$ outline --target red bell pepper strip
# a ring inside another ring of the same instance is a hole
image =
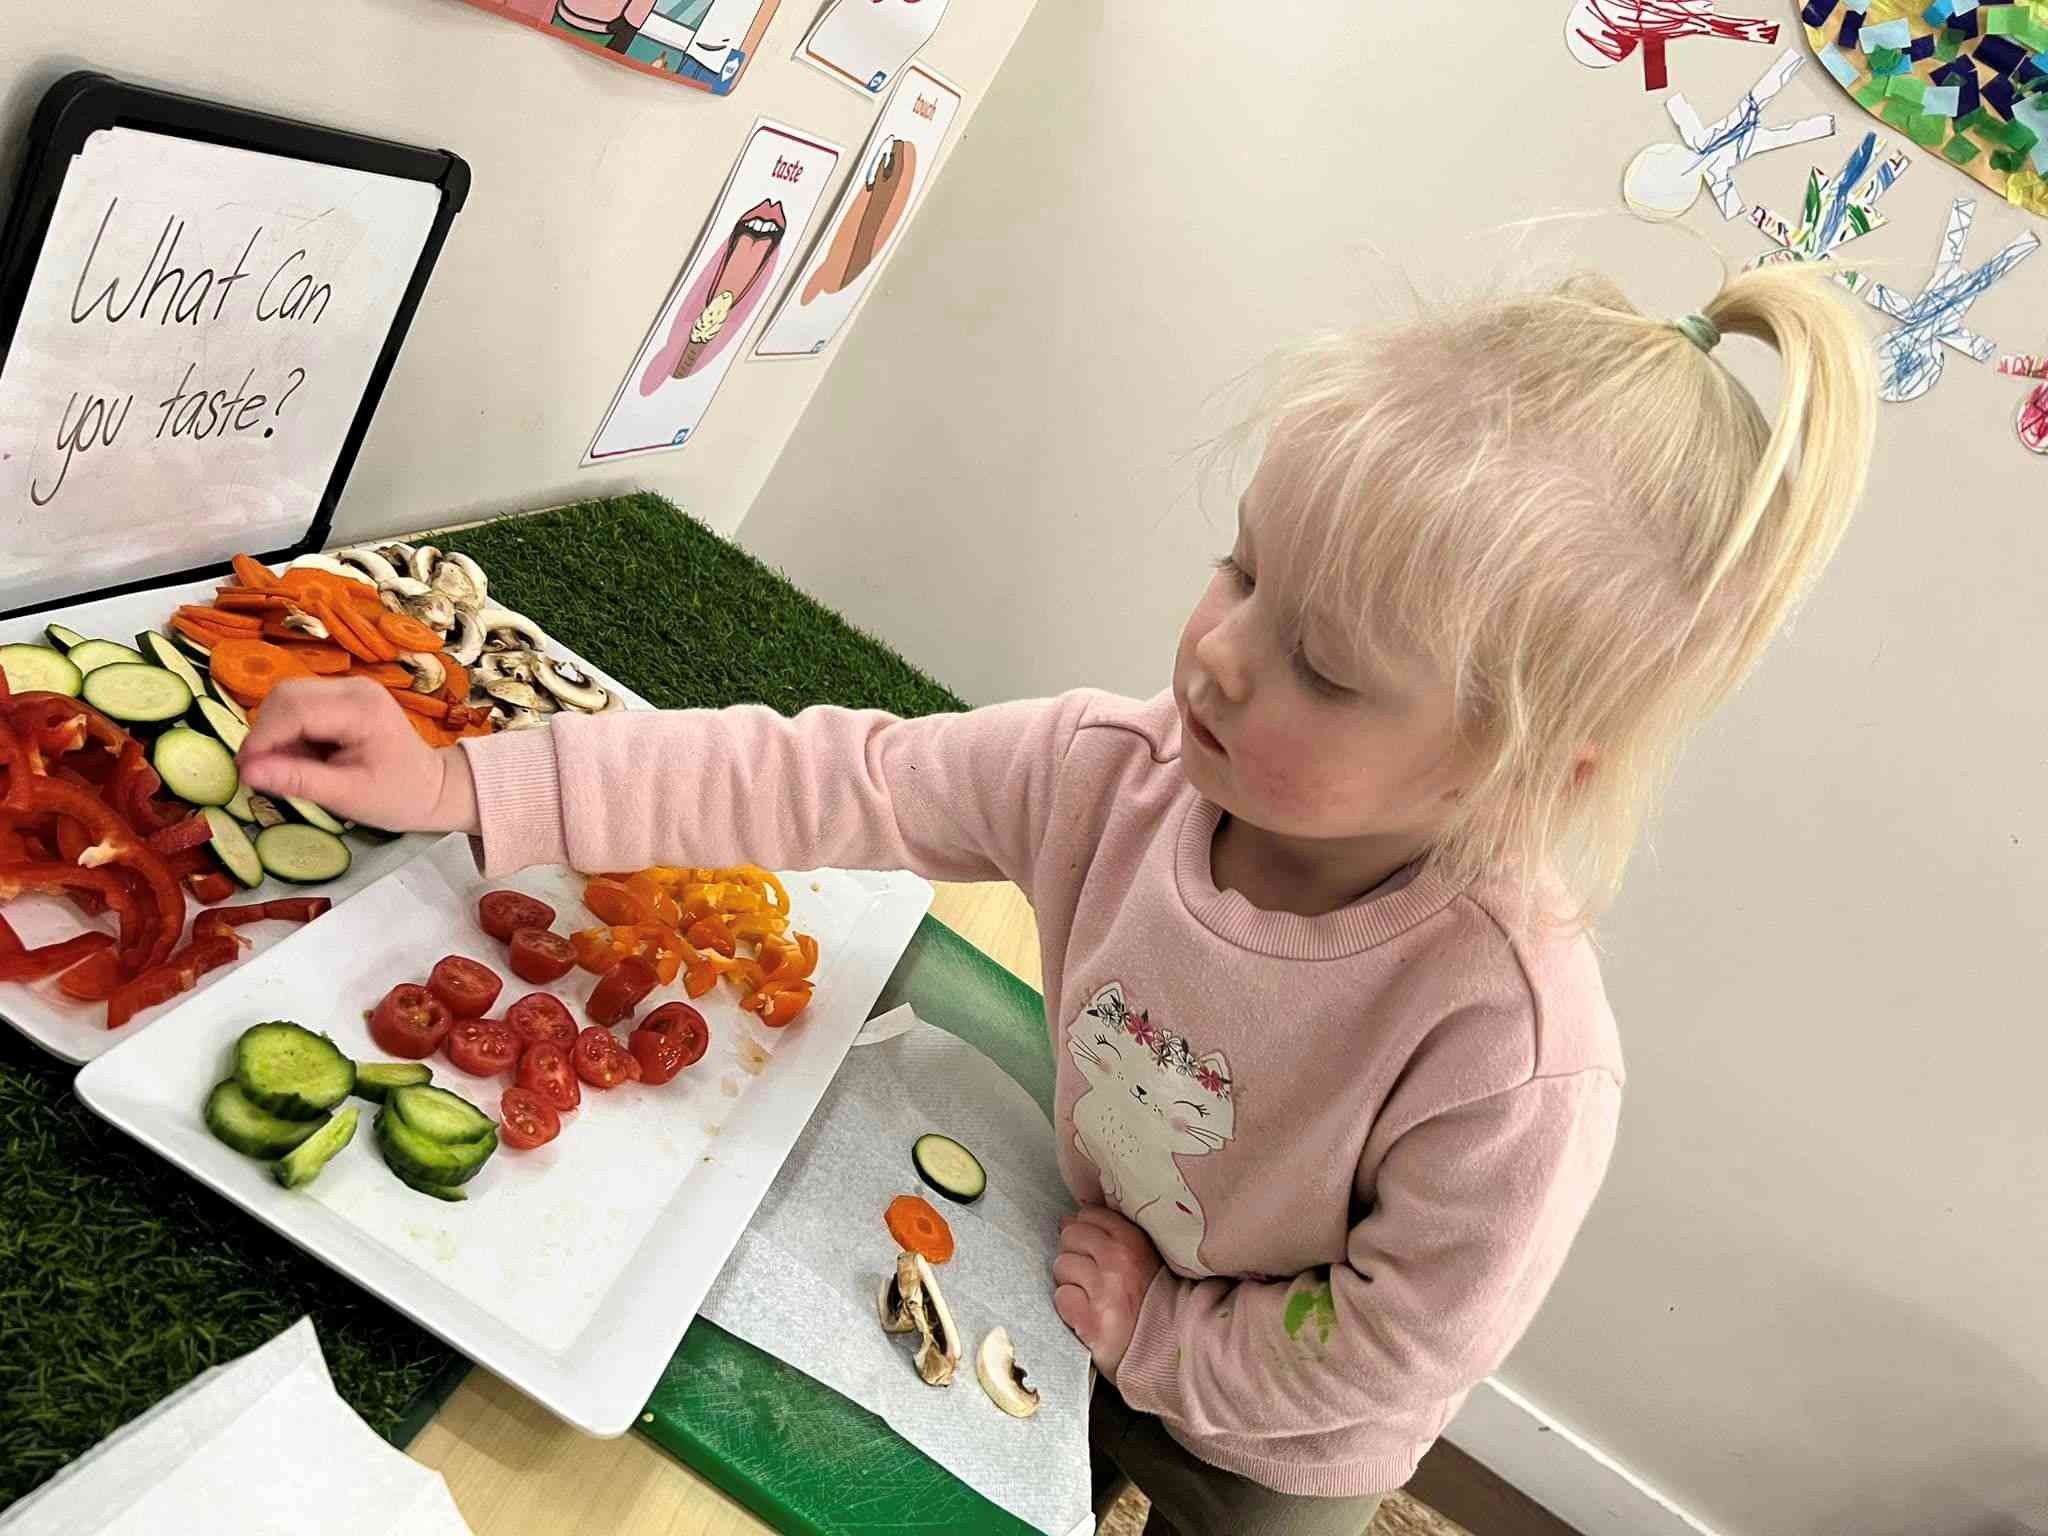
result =
[[[0,981],[29,981],[41,979],[68,969],[82,959],[113,947],[114,940],[111,935],[96,931],[82,934],[60,942],[0,957]]]
[[[232,929],[255,921],[310,921],[331,909],[331,899],[323,898],[286,898],[240,907],[208,910],[195,919],[192,940],[167,962],[157,966],[119,987],[108,1001],[107,1028],[121,1028],[141,1010],[164,1003],[195,986],[201,975],[235,960],[244,941]]]
[[[239,883],[225,873],[215,870],[202,870],[186,875],[185,882],[194,900],[204,906],[212,906],[231,897],[240,888]]]
[[[124,865],[139,873],[149,890],[153,911],[154,926],[123,941],[123,959],[132,966],[159,963],[167,957],[183,930],[185,908],[184,893],[162,858],[139,841],[121,815],[89,792],[61,780],[14,774],[4,802],[10,810],[53,813],[80,821],[94,842],[78,858],[82,867],[93,868],[109,863]]]
[[[137,901],[135,890],[124,880],[125,870],[80,867],[54,860],[0,865],[0,907],[28,891],[58,892],[83,888],[95,891],[120,916],[123,948],[129,948],[148,926],[148,918]]]
[[[57,986],[66,997],[81,1001],[106,1001],[127,977],[117,954],[108,950],[93,955],[58,976]]]
[[[9,955],[21,953],[25,947],[22,943],[18,935],[4,916],[0,914],[0,955]],[[0,697],[4,697],[4,674],[0,674]]]
[[[148,840],[150,848],[161,855],[170,855],[209,843],[212,834],[206,819],[202,814],[192,813],[151,834]]]

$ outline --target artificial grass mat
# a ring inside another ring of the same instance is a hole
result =
[[[403,1444],[446,1390],[459,1358],[423,1330],[90,1114],[69,1090],[74,1070],[0,1027],[0,1510],[80,1453],[204,1369],[252,1350],[303,1314],[312,1315],[338,1391],[373,1428]],[[711,707],[758,700],[788,713],[822,702],[918,715],[963,707],[951,693],[659,497],[640,493],[484,526],[439,540],[482,564],[495,600],[526,613],[557,639],[662,707]]]

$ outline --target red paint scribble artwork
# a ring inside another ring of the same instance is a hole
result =
[[[1666,49],[1669,42],[1694,36],[1763,43],[1776,42],[1780,25],[1765,19],[1723,16],[1717,11],[1715,0],[1577,0],[1564,26],[1568,47],[1575,59],[1588,67],[1606,68],[1623,61],[1641,47],[1645,90],[1658,91],[1668,87]]]

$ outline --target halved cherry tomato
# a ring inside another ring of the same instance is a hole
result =
[[[543,984],[557,980],[574,968],[575,956],[570,942],[545,927],[527,927],[514,932],[509,945],[509,964],[514,974],[531,983]]]
[[[385,1053],[409,1059],[422,1059],[432,1054],[449,1032],[452,1020],[445,1003],[417,984],[401,984],[392,988],[372,1011],[369,1022],[373,1040]]]
[[[488,1012],[502,990],[502,979],[488,967],[467,957],[450,955],[437,962],[429,978],[428,989],[443,1002],[454,1017],[462,1019],[480,1018]]]
[[[641,1064],[644,1081],[655,1084],[668,1082],[684,1069],[701,1059],[708,1047],[709,1031],[704,1017],[687,1003],[673,1002],[654,1010],[630,1036],[629,1047]]]
[[[521,1042],[514,1030],[501,1019],[460,1019],[452,1025],[443,1042],[444,1055],[459,1069],[481,1077],[494,1077],[512,1069],[520,1058]]]
[[[584,905],[604,923],[612,925],[629,925],[650,921],[654,915],[652,901],[643,890],[635,890],[629,881],[601,878],[589,882],[583,894]]]
[[[521,1086],[505,1090],[501,1098],[500,1134],[507,1145],[516,1149],[532,1149],[555,1139],[561,1131],[560,1117],[554,1106],[538,1093]]]
[[[520,929],[530,927],[549,928],[556,918],[556,910],[537,899],[516,891],[500,890],[485,893],[479,900],[479,925],[488,936],[506,943]]]
[[[798,1016],[812,999],[813,985],[808,980],[770,986],[743,998],[741,1007],[756,1013],[764,1025],[774,1028],[784,1027]]]
[[[613,967],[623,956],[623,952],[613,945],[610,928],[600,927],[578,931],[571,936],[570,944],[577,966],[591,973],[602,975]]]
[[[546,1042],[560,1046],[565,1052],[574,1044],[578,1031],[570,1011],[559,999],[548,993],[536,992],[524,996],[510,1006],[504,1019],[519,1037],[523,1045]]]
[[[548,1041],[540,1041],[526,1045],[519,1063],[516,1079],[519,1087],[536,1093],[559,1111],[570,1111],[579,1107],[581,1094],[578,1080],[571,1063],[571,1047]]]
[[[572,1054],[575,1071],[583,1081],[599,1089],[609,1090],[626,1081],[638,1080],[641,1075],[640,1062],[619,1044],[615,1036],[606,1028],[592,1024],[578,1035]]]
[[[595,1024],[609,1026],[629,1017],[637,1006],[658,984],[656,968],[642,956],[635,954],[622,959],[601,978],[586,1004],[586,1016]]]

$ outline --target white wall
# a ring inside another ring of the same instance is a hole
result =
[[[1931,399],[1888,408],[1872,494],[1823,593],[1690,758],[1657,841],[1603,935],[1633,1077],[1609,1185],[1545,1311],[1501,1375],[1511,1387],[1726,1536],[1999,1535],[2048,1526],[2048,1205],[2048,1030],[2034,978],[2048,935],[2042,659],[2048,652],[2048,464],[2019,448],[2009,422],[2025,388],[1957,355]],[[1458,6],[1183,2],[1166,28],[1150,6],[1042,6],[740,531],[743,542],[977,702],[1092,683],[1144,694],[1166,683],[1175,629],[1227,535],[1195,509],[1187,451],[1215,419],[1207,397],[1269,348],[1311,327],[1386,314],[1392,262],[1428,286],[1478,281],[1514,266],[1500,222],[1550,211],[1617,209],[1621,166],[1669,125],[1633,63],[1599,74],[1572,63],[1561,40],[1567,0],[1477,0]],[[1556,227],[1536,247],[1604,265],[1655,311],[1696,308],[1716,280],[1708,247],[1619,216]],[[1975,185],[1918,150],[1862,263],[1917,289],[1950,199]],[[1794,211],[1808,163],[1839,164],[1866,120],[1813,64],[1785,91],[1783,117],[1834,109],[1836,139],[1757,160],[1741,178],[1749,195]],[[1475,1416],[1460,1428],[1593,1531],[1652,1530],[1649,1516],[1572,1492],[1571,1450],[1506,1445]],[[1673,81],[1716,117],[1775,55],[1769,47],[1693,40],[1672,47]],[[1970,321],[2010,350],[2041,350],[2048,253],[1979,303]],[[1739,261],[1763,247],[1747,223],[1722,223],[1703,200],[1690,226]],[[1984,193],[1971,256],[1982,261],[2028,222]],[[1781,17],[1796,41],[1792,6],[1722,6]]]
[[[790,58],[818,4],[784,0],[735,93],[722,99],[640,74],[454,0],[123,0],[119,3],[8,5],[0,63],[0,165],[11,184],[21,134],[44,88],[68,70],[87,66],[147,84],[462,154],[473,180],[338,509],[336,542],[644,487],[660,490],[721,531],[737,525],[824,372],[824,365],[738,363],[688,448],[603,469],[578,470],[583,451],[689,252],[755,116],[768,115],[844,144],[843,178],[874,119],[877,105]],[[923,57],[965,89],[956,142],[1034,0],[978,0],[952,7]]]

